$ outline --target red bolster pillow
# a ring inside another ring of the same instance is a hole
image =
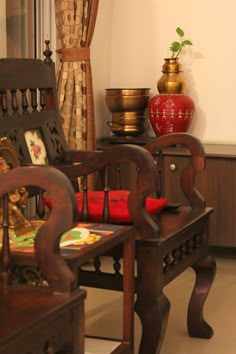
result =
[[[116,224],[126,224],[132,222],[130,217],[128,208],[127,204],[130,191],[122,190],[111,190],[108,195],[109,197],[109,204],[110,222]],[[88,191],[88,201],[89,221],[96,222],[103,222],[104,193],[103,191]],[[163,207],[165,207],[168,202],[168,198],[160,198],[160,199],[148,197],[146,200],[146,207],[147,211],[150,215],[154,215],[159,212],[160,212]],[[83,192],[78,192],[80,193],[76,193],[76,197],[78,206],[78,212],[80,216],[82,214]],[[44,198],[44,201],[47,207],[51,208],[51,200],[48,198]]]

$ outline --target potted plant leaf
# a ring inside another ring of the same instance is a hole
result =
[[[192,42],[190,40],[186,39],[184,39],[184,31],[179,27],[177,27],[176,30],[176,32],[179,36],[179,41],[175,41],[173,42],[172,43],[169,49],[170,49],[172,53],[171,58],[177,58],[179,57],[182,50],[185,46],[193,45],[192,44]]]
[[[182,68],[179,62],[179,58],[182,51],[186,46],[192,45],[192,42],[188,39],[184,39],[184,31],[180,27],[176,27],[176,32],[179,37],[179,41],[174,41],[169,48],[171,52],[171,58],[165,58],[165,63],[163,64],[162,71],[163,74],[159,80],[157,86],[159,93],[167,93],[174,94],[185,93],[186,88],[186,84],[184,79],[182,75]]]

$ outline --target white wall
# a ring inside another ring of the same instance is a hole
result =
[[[171,42],[178,39],[175,30],[178,26],[185,30],[186,38],[192,40],[194,46],[186,51],[182,59],[184,72],[188,88],[188,94],[193,98],[196,108],[194,119],[189,131],[197,136],[204,142],[236,143],[236,116],[234,105],[236,98],[236,81],[235,58],[236,53],[235,38],[235,22],[236,4],[235,0],[226,0],[222,2],[207,0],[190,1],[184,0],[100,0],[98,18],[92,45],[92,63],[97,124],[97,136],[107,135],[106,121],[110,118],[104,101],[105,93],[104,89],[108,87],[150,87],[152,95],[157,94],[156,83],[160,76],[163,59],[171,54],[168,50]]]
[[[112,29],[112,0],[100,0],[94,36],[93,37],[91,48],[91,61],[92,71],[93,85],[94,97],[96,120],[96,135],[99,137],[103,136],[108,135],[110,131],[106,124],[109,119],[108,111],[104,101],[105,93],[105,88],[110,87],[111,61],[111,51]]]

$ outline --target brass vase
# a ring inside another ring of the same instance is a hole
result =
[[[186,88],[186,83],[182,73],[182,68],[177,58],[167,58],[162,68],[162,75],[157,84],[159,94],[155,95],[148,103],[148,114],[151,125],[156,135],[159,136],[166,134],[187,131],[192,120],[194,111],[194,103],[192,99],[185,94]]]
[[[166,58],[164,63],[162,67],[162,73],[163,73],[160,79],[158,80],[157,85],[158,92],[161,94],[184,94],[186,90],[186,83],[184,78],[182,74],[182,67],[180,63],[179,62],[178,58]]]

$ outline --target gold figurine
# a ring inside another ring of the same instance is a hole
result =
[[[8,194],[9,223],[10,237],[13,237],[28,231],[32,229],[33,227],[32,223],[25,218],[23,211],[26,206],[26,202],[29,194],[25,188],[21,187]],[[5,138],[0,138],[0,154],[3,156],[0,156],[0,174],[5,173],[12,167],[16,167],[20,165],[19,164],[16,152],[14,148],[9,139]],[[0,225],[3,221],[3,211],[2,202],[1,200],[0,209]]]

